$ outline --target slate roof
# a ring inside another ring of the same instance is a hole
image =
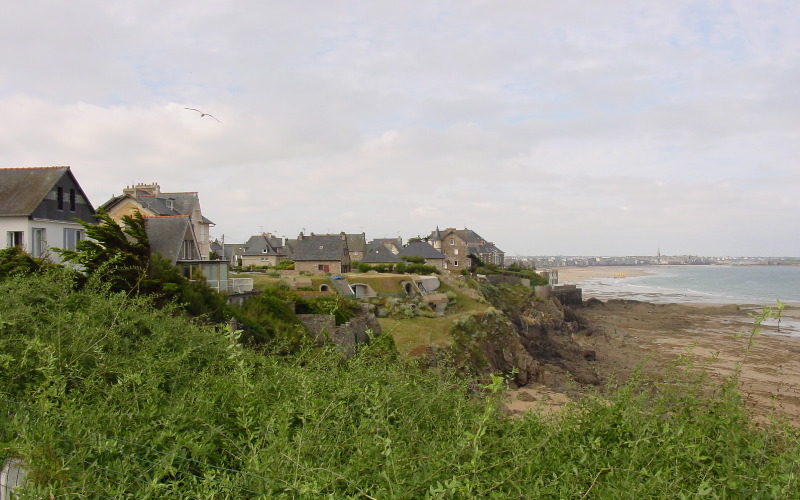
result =
[[[446,259],[445,255],[443,254],[428,243],[422,242],[412,242],[401,249],[399,255],[402,256],[415,256],[422,257],[426,259]]]
[[[375,240],[368,244],[364,255],[361,260],[362,263],[371,264],[396,263],[400,262],[400,258],[388,249],[381,243]]]
[[[451,228],[444,230],[444,235],[448,234],[452,232],[465,242],[468,248],[468,252],[472,254],[491,253],[505,253],[492,243],[485,240],[473,230],[465,229],[460,230]],[[430,241],[440,240],[444,237],[437,225],[437,229],[430,234],[429,238]]]
[[[160,216],[173,216],[182,215],[191,216],[194,209],[199,203],[199,198],[197,192],[175,192],[171,193],[165,192],[155,195],[143,190],[137,190],[134,195],[123,194],[119,196],[115,196],[102,205],[102,208],[107,209],[117,204],[126,198],[131,198],[147,209]],[[202,222],[214,225],[214,223],[202,215]]]
[[[181,254],[184,239],[188,231],[191,231],[191,222],[189,216],[159,216],[157,217],[145,217],[145,226],[151,247],[151,253],[155,254],[159,253],[174,264],[178,259]],[[200,252],[195,247],[195,253]]]
[[[341,235],[310,235],[296,240],[292,240],[293,261],[342,261],[343,257],[348,252],[346,241],[342,239]]]
[[[384,247],[389,246],[393,246],[399,251],[402,247],[402,238],[385,238],[373,239],[370,243],[370,245],[377,244],[383,245]]]
[[[246,249],[242,255],[286,255],[282,239],[271,235],[258,234],[260,235],[252,235],[244,245]]]
[[[11,168],[0,168],[0,216],[29,216],[37,207],[64,175],[72,175],[68,166],[61,167]]]

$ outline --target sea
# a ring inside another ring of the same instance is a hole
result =
[[[692,303],[753,305],[757,307],[777,305],[777,299],[789,306],[800,306],[800,266],[773,266],[694,265],[690,266],[644,266],[636,268],[649,274],[644,276],[624,277],[625,267],[620,265],[617,277],[588,279],[582,281],[570,282],[583,289],[583,299],[595,297],[601,300],[615,299],[628,299],[659,303]],[[800,319],[783,317],[780,324],[783,333],[800,337]]]

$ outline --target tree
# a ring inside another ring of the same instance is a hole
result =
[[[151,259],[149,240],[146,231],[145,220],[139,211],[122,217],[124,227],[119,225],[105,210],[100,209],[96,215],[101,224],[94,225],[81,220],[77,220],[84,228],[88,238],[77,242],[75,250],[56,249],[64,261],[73,263],[82,268],[87,275],[95,275],[100,274],[103,280],[109,282],[113,291],[144,291],[149,288],[145,282]]]

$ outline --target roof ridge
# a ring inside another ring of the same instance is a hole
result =
[[[49,166],[47,167],[0,167],[0,170],[35,170],[56,169],[61,169],[65,168],[70,169],[70,166]]]

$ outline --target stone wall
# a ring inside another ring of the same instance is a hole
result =
[[[345,324],[336,326],[334,315],[297,314],[298,317],[313,338],[320,343],[331,342],[339,348],[345,355],[350,356],[354,354],[356,345],[368,342],[372,336],[378,335],[382,332],[380,326],[374,315],[369,312],[369,304],[362,304],[362,311]]]

